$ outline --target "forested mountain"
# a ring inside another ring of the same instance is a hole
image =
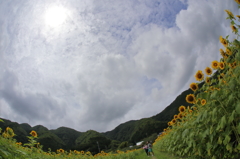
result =
[[[158,114],[149,118],[144,118],[144,119],[128,121],[128,122],[121,124],[111,131],[110,131],[103,133],[105,136],[110,138],[111,139],[121,141],[129,141],[133,143],[135,143],[148,136],[154,133],[159,133],[163,131],[163,129],[167,127],[167,122],[171,120],[175,114],[178,114],[178,107],[182,105],[187,106],[191,106],[191,104],[187,103],[185,99],[187,94],[193,93],[193,91],[189,89],[180,94],[174,101],[161,112]]]

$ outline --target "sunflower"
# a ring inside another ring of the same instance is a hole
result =
[[[235,0],[236,3],[240,4],[240,0]]]
[[[171,120],[169,123],[168,121],[168,126],[171,126],[172,124]]]
[[[62,149],[58,149],[57,152],[60,153],[64,153],[64,150]]]
[[[218,69],[219,65],[218,61],[214,60],[216,61],[212,61],[211,66],[214,70]]]
[[[232,31],[236,33],[238,31],[237,28],[233,25],[231,25],[231,27]]]
[[[208,67],[206,67],[205,70],[205,72],[207,75],[211,75],[212,73],[212,69]]]
[[[184,116],[181,112],[178,114],[178,119],[182,119]]]
[[[224,80],[221,81],[225,84],[228,83]]]
[[[178,117],[178,115],[174,115],[174,119],[177,119]]]
[[[236,15],[236,17],[240,19],[240,15]]]
[[[190,113],[194,112],[190,109],[189,112]]]
[[[194,91],[198,90],[198,85],[195,83],[191,83],[190,85],[190,89],[192,89]]]
[[[224,52],[223,58],[226,59],[227,59],[229,55],[228,55],[225,53]]]
[[[208,88],[213,91],[215,89],[213,88],[215,87],[211,86]]]
[[[232,62],[234,63],[230,63],[229,65],[232,69],[236,68],[237,64],[236,62]]]
[[[195,79],[198,81],[202,81],[204,79],[204,75],[201,70],[198,70],[195,75]]]
[[[225,54],[225,53],[223,49],[219,49],[221,55],[224,56]]]
[[[206,77],[205,80],[206,83],[209,84],[210,84],[210,77]]]
[[[226,48],[226,54],[231,55],[232,55],[232,51],[228,48]]]
[[[191,104],[195,104],[196,100],[194,94],[190,94],[186,96],[186,101]]]
[[[231,19],[235,19],[234,16],[232,12],[228,10],[224,10],[228,15]]]
[[[202,105],[205,105],[206,104],[206,100],[204,99],[202,99],[201,102]]]
[[[219,39],[222,44],[226,47],[228,46],[228,43],[226,39],[222,38],[222,37],[221,35]]]
[[[80,152],[76,150],[72,151],[76,154],[79,154]]]
[[[88,151],[87,150],[86,155],[91,155],[91,153],[92,152]]]
[[[226,59],[228,57],[226,53],[221,49],[220,48],[220,53],[222,57]]]
[[[197,107],[193,107],[192,106],[193,110],[197,110]]]
[[[179,112],[184,112],[186,109],[186,107],[182,105],[182,106],[179,107]]]
[[[172,124],[174,124],[176,123],[176,119],[172,119],[171,123],[172,121]]]
[[[222,80],[223,78],[223,76],[219,75],[218,78],[218,80]],[[214,89],[215,88],[211,89],[214,90]]]
[[[37,137],[37,135],[36,131],[32,130],[30,133],[33,137]]]
[[[9,127],[7,127],[6,130],[7,136],[10,137],[14,137],[15,135],[13,129]]]
[[[219,67],[222,71],[225,67],[225,66],[224,62],[220,62],[219,65]]]

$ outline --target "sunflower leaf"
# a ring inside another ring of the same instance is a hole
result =
[[[202,135],[202,139],[204,139],[209,133],[209,129],[207,129],[200,135]]]
[[[223,144],[226,145],[230,142],[231,139],[229,135],[227,135],[223,141]]]
[[[223,139],[222,136],[219,136],[218,140],[218,144],[222,144]]]
[[[240,61],[240,52],[238,52],[235,57],[236,59],[236,60]]]
[[[201,114],[199,115],[198,116],[196,120],[195,119],[196,123],[199,123],[201,120],[202,114]]]
[[[233,93],[231,93],[228,98],[227,103],[228,101],[227,105],[233,105],[234,103],[235,102]]]
[[[235,118],[235,112],[237,111],[234,110],[228,120],[228,123],[231,123]]]
[[[240,144],[238,144],[237,149],[240,150]]]
[[[234,59],[232,58],[227,58],[226,62],[227,61],[229,63],[233,63],[234,61]]]
[[[212,144],[208,142],[207,145],[207,149],[206,149],[208,153],[208,155],[211,155],[211,152]]]
[[[237,67],[233,70],[234,74],[234,76],[235,74],[238,79],[240,72],[240,67]]]
[[[240,114],[240,104],[239,101],[236,105],[236,109],[235,109],[238,114]]]
[[[240,123],[239,123],[236,128],[239,134],[240,134]]]
[[[220,126],[222,130],[225,126],[226,124],[226,116],[225,115],[221,118],[220,122]]]
[[[16,150],[16,152],[22,155],[27,155],[27,153],[20,150]]]
[[[0,156],[6,157],[7,158],[10,154],[10,153],[2,149],[0,149]]]
[[[182,134],[182,136],[184,139],[187,134],[188,136],[189,130],[190,129],[185,129]]]
[[[232,146],[229,142],[226,147],[227,150],[231,152],[230,153],[232,152]]]
[[[208,116],[208,112],[209,111],[205,110],[202,117],[203,119],[203,120],[207,118]]]

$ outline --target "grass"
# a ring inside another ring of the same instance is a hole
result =
[[[154,148],[153,147],[153,151],[155,155],[153,156],[148,157],[143,149],[137,156],[134,157],[137,159],[191,159],[189,158],[177,157],[172,155],[168,153],[159,151]]]

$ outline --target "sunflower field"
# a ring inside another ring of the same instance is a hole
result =
[[[211,159],[234,158],[240,158],[240,96],[239,92],[240,88],[240,42],[236,39],[229,41],[228,36],[224,39],[221,35],[219,39],[224,48],[219,50],[222,57],[219,61],[212,61],[211,66],[202,71],[200,70],[196,72],[195,77],[196,81],[205,82],[200,87],[200,83],[191,83],[190,87],[194,92],[194,94],[190,94],[186,96],[186,101],[191,104],[195,104],[192,106],[179,106],[179,114],[174,115],[173,119],[168,124],[169,127],[161,134],[156,141],[155,147],[162,151],[166,151],[175,155],[184,157],[191,156],[191,158],[207,158]],[[236,24],[240,21],[240,15],[235,16],[229,10],[225,10],[231,23],[230,27],[237,38],[239,37],[238,30],[240,26]],[[238,4],[240,9],[240,0],[235,0]]]
[[[164,129],[162,134],[156,139],[153,147],[156,154],[157,153],[162,152],[179,157],[184,158],[199,159],[203,158],[208,159],[240,158],[240,95],[239,91],[240,87],[240,41],[238,41],[239,34],[238,30],[240,27],[238,24],[240,21],[240,15],[234,16],[232,12],[228,10],[225,10],[230,21],[230,27],[237,38],[232,41],[228,40],[228,36],[224,38],[220,35],[219,42],[223,45],[224,49],[218,50],[222,57],[219,61],[212,61],[209,67],[206,67],[205,70],[198,70],[195,75],[196,83],[191,83],[190,88],[195,92],[186,96],[186,101],[194,106],[179,106],[179,113],[173,116],[172,120],[168,122],[168,128]],[[28,137],[28,143],[24,144],[20,143],[13,139],[15,135],[13,130],[9,127],[4,130],[0,129],[0,159],[31,158],[42,159],[63,158],[86,159],[90,158],[105,159],[123,159],[145,158],[144,153],[142,149],[137,149],[125,151],[121,151],[106,153],[102,151],[98,154],[92,156],[91,152],[77,151],[76,150],[68,152],[62,149],[58,149],[55,153],[50,150],[47,152],[43,151],[41,144],[37,142],[38,135],[36,131],[31,131]],[[239,7],[240,9],[240,0],[235,0]]]

